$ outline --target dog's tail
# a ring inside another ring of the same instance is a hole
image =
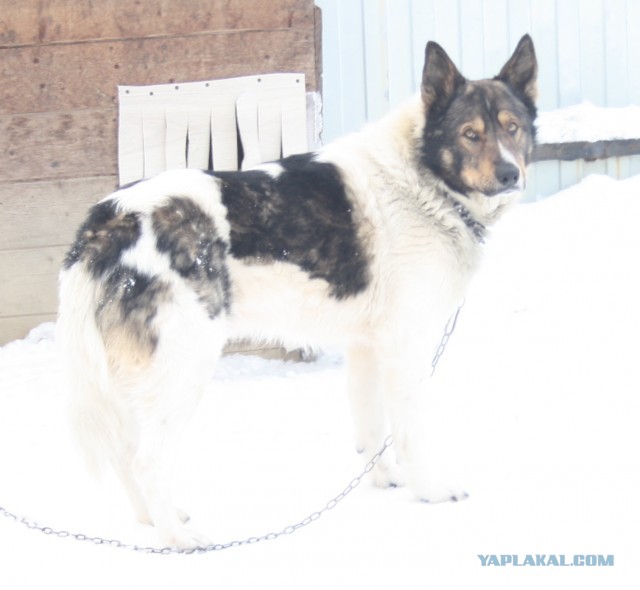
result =
[[[88,466],[94,475],[100,475],[106,463],[112,463],[119,455],[119,451],[127,441],[122,439],[126,414],[119,405],[121,401],[114,393],[104,341],[96,323],[96,310],[100,300],[98,284],[89,277],[81,263],[61,272],[59,283],[59,308],[56,334],[69,393],[70,413],[73,428],[84,453]]]

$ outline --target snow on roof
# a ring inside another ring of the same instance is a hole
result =
[[[599,107],[587,101],[583,103],[551,111],[543,111],[539,113],[536,122],[539,143],[562,143],[586,141],[591,142],[616,139],[640,139],[640,106],[632,105],[625,107]]]

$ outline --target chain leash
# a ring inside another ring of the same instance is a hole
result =
[[[437,365],[446,348],[448,342],[456,327],[459,315],[464,305],[464,301],[463,301],[448,321],[445,327],[444,333],[440,343],[437,348],[431,364],[432,368],[431,376],[433,376],[436,370]]]
[[[333,509],[361,484],[362,480],[374,467],[388,447],[393,444],[392,437],[388,435],[379,451],[375,453],[359,475],[352,479],[344,490],[327,502],[323,508],[310,514],[306,518],[279,531],[221,544],[215,544],[187,549],[180,549],[168,547],[147,547],[124,543],[118,540],[91,536],[80,533],[74,533],[64,530],[57,530],[47,526],[42,526],[38,522],[19,516],[0,506],[0,514],[10,520],[36,531],[59,538],[68,538],[97,545],[104,545],[115,548],[150,554],[183,554],[208,553],[241,546],[254,544],[259,542],[275,540],[279,537],[292,534],[322,517],[327,512]]]
[[[292,534],[322,517],[326,513],[332,510],[360,485],[364,477],[371,472],[384,453],[393,443],[392,437],[388,435],[379,451],[375,453],[359,474],[351,480],[344,490],[327,502],[324,507],[317,511],[311,513],[304,519],[294,524],[287,526],[278,532],[272,532],[256,537],[250,537],[221,544],[211,544],[206,546],[187,549],[164,547],[141,546],[122,542],[116,539],[107,539],[100,537],[60,530],[47,526],[43,526],[36,521],[18,515],[0,506],[0,515],[29,529],[38,531],[46,535],[61,538],[67,538],[96,545],[103,545],[119,549],[148,554],[180,554],[184,555],[208,553],[277,539],[280,537]],[[458,317],[464,302],[458,308],[445,327],[444,334],[431,363],[433,375],[439,361],[456,326]]]

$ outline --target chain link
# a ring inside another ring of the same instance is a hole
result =
[[[465,302],[463,301],[448,321],[445,327],[443,336],[434,356],[431,364],[432,368],[431,376],[433,376],[435,372],[438,363],[445,350],[449,340],[455,329],[459,315]]]
[[[288,526],[278,532],[272,532],[256,537],[252,537],[220,544],[211,544],[206,546],[187,549],[182,549],[167,547],[155,547],[124,543],[118,540],[91,536],[80,533],[74,533],[64,530],[57,530],[13,513],[0,505],[0,515],[29,529],[38,531],[44,534],[60,538],[70,538],[77,541],[123,549],[141,553],[154,554],[184,554],[207,553],[253,544],[260,542],[274,540],[282,536],[290,535],[320,518],[327,512],[333,509],[361,484],[363,478],[373,469],[384,453],[393,443],[392,437],[388,436],[385,440],[382,447],[364,467],[361,473],[351,480],[345,489],[326,503],[324,507],[317,511],[310,513],[307,517],[296,523]],[[455,328],[463,303],[458,308],[445,327],[444,334],[431,363],[433,375],[440,359]]]
[[[57,530],[47,526],[43,526],[35,521],[19,516],[0,506],[0,515],[9,519],[30,529],[39,531],[44,534],[60,538],[69,538],[79,541],[142,553],[155,554],[183,554],[206,553],[273,540],[285,535],[290,535],[317,520],[327,512],[333,509],[361,484],[362,480],[374,467],[388,447],[394,444],[390,435],[385,440],[382,447],[365,466],[360,474],[351,480],[345,489],[326,503],[324,507],[317,511],[311,513],[304,519],[277,532],[272,532],[256,537],[252,537],[220,544],[215,544],[187,549],[180,549],[168,547],[147,547],[124,543],[118,540],[91,536],[80,533],[74,533],[64,530]]]

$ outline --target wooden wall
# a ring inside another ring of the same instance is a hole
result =
[[[145,0],[141,2],[119,0],[3,0],[0,21],[0,79],[3,87],[0,103],[0,319],[0,344],[23,336],[32,326],[55,317],[57,272],[65,252],[88,206],[117,187],[117,85],[142,85],[203,80],[272,72],[304,72],[308,90],[320,90],[319,13],[312,0]]]

